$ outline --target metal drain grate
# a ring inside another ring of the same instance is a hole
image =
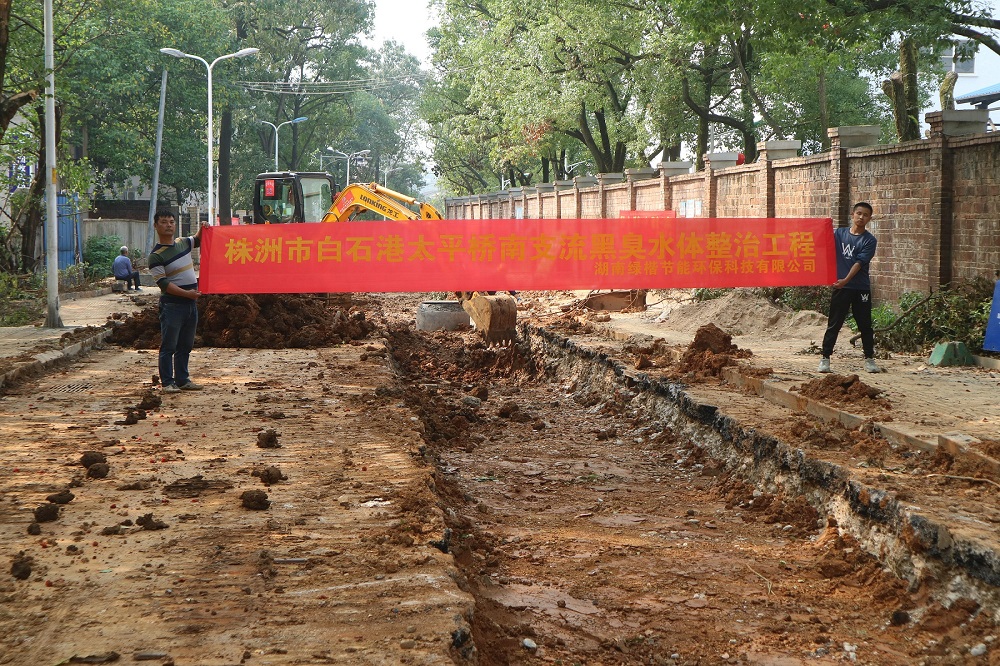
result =
[[[87,383],[73,383],[54,387],[50,391],[57,393],[78,393],[93,389],[94,385]]]

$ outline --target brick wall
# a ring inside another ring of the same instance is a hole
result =
[[[805,158],[796,158],[774,163],[775,217],[831,217],[831,176],[830,161],[827,155]]]
[[[605,204],[606,216],[610,218],[617,218],[621,210],[632,210],[630,199],[630,187],[628,183],[623,183],[610,186],[605,188]]]
[[[634,184],[635,194],[635,210],[663,210],[663,204],[660,179],[647,179]]]
[[[939,136],[901,144],[842,149],[834,138],[834,147],[827,153],[669,177],[603,187],[597,186],[565,190],[549,195],[537,216],[556,218],[555,196],[559,197],[558,217],[600,218],[602,207],[607,217],[614,218],[633,201],[636,210],[662,210],[665,205],[679,215],[707,217],[832,217],[834,226],[848,225],[851,204],[863,200],[873,204],[874,214],[870,229],[879,239],[878,253],[872,267],[876,300],[896,301],[904,292],[928,292],[956,278],[992,277],[1000,268],[1000,172],[1000,132],[953,138]],[[448,201],[447,216],[478,218],[476,197]]]
[[[903,293],[914,291],[926,292],[940,284],[940,266],[941,250],[940,227],[931,217],[932,175],[931,152],[926,141],[920,141],[918,146],[903,144],[860,150],[848,163],[848,199],[851,204],[863,200],[872,204],[874,211],[869,230],[879,238],[879,248],[872,267],[877,296],[895,299]]]
[[[680,209],[685,202],[701,202],[705,208],[701,216],[708,216],[707,204],[705,200],[706,180],[707,171],[697,174],[678,176],[669,179],[668,189],[671,203],[671,209],[677,212],[678,216],[683,216],[685,211]]]
[[[763,174],[758,165],[754,165],[734,167],[715,171],[716,185],[716,217],[767,217],[767,190],[762,186]]]
[[[978,275],[993,276],[1000,268],[1000,164],[1000,154],[993,141],[978,137],[960,141],[952,140],[952,204],[953,226],[951,230],[952,246],[951,272],[954,278],[967,278]]]

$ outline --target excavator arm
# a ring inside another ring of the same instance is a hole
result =
[[[439,220],[443,217],[433,206],[375,183],[356,183],[348,186],[337,196],[330,208],[324,216],[322,222],[339,222],[347,220],[364,211],[370,211],[392,220],[414,220],[418,219]],[[412,210],[409,206],[417,206],[417,211]]]

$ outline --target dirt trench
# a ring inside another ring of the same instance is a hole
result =
[[[302,664],[302,653],[334,663],[391,663],[417,659],[414,649],[459,663],[498,664],[1000,664],[991,614],[959,589],[945,596],[927,580],[914,585],[889,573],[829,515],[819,515],[803,494],[769,481],[788,470],[741,468],[738,460],[710,456],[696,426],[715,412],[693,403],[684,418],[672,418],[653,406],[656,391],[697,391],[717,381],[721,369],[747,360],[721,329],[707,329],[681,354],[657,345],[636,352],[672,382],[665,389],[631,380],[613,360],[622,350],[536,332],[507,349],[486,348],[472,333],[423,333],[412,330],[411,309],[375,301],[329,315],[313,303],[233,300],[215,312],[216,345],[248,346],[262,340],[279,349],[218,358],[211,383],[239,382],[221,404],[209,394],[170,404],[172,438],[196,428],[214,444],[202,457],[167,456],[148,418],[130,426],[136,439],[115,463],[177,466],[175,476],[191,481],[203,467],[221,475],[234,439],[248,460],[240,464],[233,495],[264,482],[265,463],[278,456],[289,479],[267,487],[281,521],[254,510],[255,530],[232,521],[238,502],[218,513],[231,541],[245,540],[247,558],[257,551],[256,538],[288,541],[287,564],[308,566],[309,577],[254,581],[259,602],[218,649],[246,645],[255,660]],[[454,577],[475,600],[472,612],[455,612],[449,599],[439,609],[471,621],[471,638],[443,612],[440,630],[431,630],[429,610],[397,618],[403,597],[370,598],[365,585],[449,567],[452,557],[459,570]],[[864,457],[873,483],[902,485],[877,467],[879,457],[914,465],[910,452],[881,450],[870,438],[797,416],[786,430],[790,451],[819,450],[831,458]],[[364,633],[347,627],[332,646],[325,595],[311,615],[296,595],[313,591],[320,582],[358,588],[337,606],[368,617]],[[275,653],[273,625],[303,611],[317,628],[296,654]],[[399,512],[365,508],[370,524],[319,525],[333,495],[352,511],[369,499],[398,502]],[[348,422],[359,452],[344,458],[322,454],[314,431]],[[401,454],[432,477],[414,497],[389,486]],[[148,311],[130,331],[135,334],[127,363],[149,367],[140,350],[155,345],[156,323]],[[229,608],[245,591],[210,589],[202,608]],[[336,539],[336,559],[302,556],[305,542]],[[378,424],[392,434],[369,461],[364,441]],[[218,537],[163,553],[177,559],[199,547],[217,559]],[[359,389],[367,365],[386,371],[378,386]],[[273,449],[262,423],[284,433]],[[299,345],[316,348],[305,356],[281,350]],[[31,565],[26,559],[11,562],[12,575]],[[81,576],[106,575],[96,561]],[[865,500],[877,508],[887,496],[873,494]],[[217,351],[209,349],[201,360],[206,370]],[[39,547],[52,558],[47,531]],[[385,347],[360,339],[384,335]],[[315,326],[307,337],[291,338],[306,326]],[[190,625],[180,610],[170,621]],[[736,405],[742,397],[733,392],[724,398]],[[410,432],[410,414],[422,428]],[[748,439],[734,427],[727,436]]]
[[[634,391],[561,372],[525,345],[498,350],[452,334],[424,334],[400,327],[388,334],[394,364],[404,379],[406,402],[423,422],[428,457],[435,465],[435,484],[450,530],[445,543],[463,573],[462,584],[476,599],[472,632],[480,664],[954,664],[1000,664],[994,621],[972,599],[934,597],[928,586],[912,585],[888,572],[850,536],[838,530],[836,517],[818,514],[802,493],[765,492],[698,446],[684,430],[652,413]],[[709,374],[723,364],[693,343],[684,360],[703,359],[701,368],[680,368],[690,376]]]

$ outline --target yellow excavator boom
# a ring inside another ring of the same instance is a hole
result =
[[[392,220],[411,220],[422,219],[437,220],[442,219],[441,214],[431,205],[418,201],[414,198],[374,183],[356,183],[348,186],[338,195],[321,221],[326,223],[345,221],[364,211],[370,211]],[[407,206],[417,206],[419,210],[415,211]]]

